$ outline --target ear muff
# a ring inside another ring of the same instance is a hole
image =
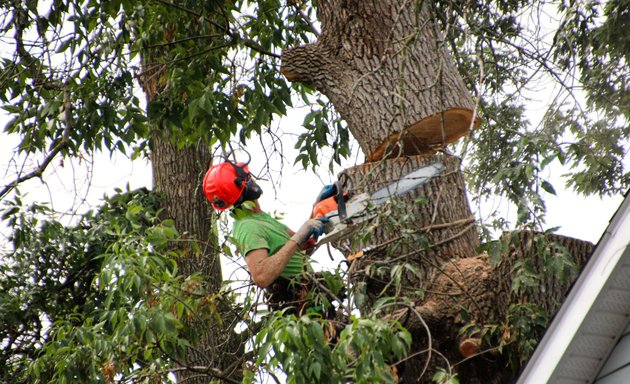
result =
[[[246,201],[253,201],[258,199],[263,193],[262,189],[253,179],[249,178],[246,185],[244,190],[240,197],[234,205],[237,206],[241,204]]]
[[[236,175],[234,182],[239,189],[243,187],[243,191],[238,199],[234,204],[235,207],[241,204],[245,201],[253,201],[259,198],[262,194],[262,190],[258,184],[251,178],[249,171],[246,164],[240,163],[236,164],[229,162],[234,168]]]

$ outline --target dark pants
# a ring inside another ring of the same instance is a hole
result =
[[[273,311],[280,310],[285,310],[285,314],[294,314],[298,316],[313,312],[321,314],[323,318],[331,320],[336,317],[336,311],[332,303],[336,299],[326,295],[327,300],[330,304],[325,309],[323,304],[314,302],[313,297],[321,292],[318,288],[317,283],[313,281],[297,277],[291,280],[280,277],[266,289],[266,299],[269,309]],[[344,299],[342,297],[337,299]]]

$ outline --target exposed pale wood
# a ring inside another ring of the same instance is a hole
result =
[[[466,358],[471,357],[479,353],[481,344],[481,338],[466,338],[459,343],[459,351],[462,356]]]
[[[318,5],[318,17],[322,24],[322,32],[317,43],[285,50],[282,55],[282,72],[288,80],[311,84],[329,98],[344,119],[370,161],[401,155],[415,155],[451,142],[465,134],[479,123],[478,119],[473,120],[474,103],[450,55],[442,43],[434,22],[435,18],[429,1],[319,0]]]
[[[446,111],[441,112],[425,118],[411,125],[406,129],[401,132],[391,135],[369,154],[367,160],[368,162],[377,161],[384,158],[392,158],[401,155],[407,155],[417,153],[429,153],[436,149],[441,147],[446,143],[450,143],[455,141],[469,132],[468,128],[473,117],[473,111],[468,109],[458,108],[452,108]],[[480,121],[477,116],[474,126],[478,125]]]
[[[426,325],[431,329],[436,347],[453,363],[462,360],[460,348],[461,344],[457,336],[461,328],[471,321],[479,325],[490,324],[507,324],[508,309],[511,304],[535,304],[540,308],[549,312],[550,318],[554,314],[577,275],[575,271],[564,280],[551,273],[540,251],[542,246],[552,250],[560,244],[568,250],[578,272],[590,256],[593,245],[588,242],[559,235],[525,231],[515,231],[504,234],[501,240],[505,242],[505,251],[497,265],[492,265],[488,255],[483,254],[470,258],[451,260],[443,264],[438,273],[426,286],[424,300],[418,302],[416,309],[422,316],[424,322],[418,322],[412,317],[404,324],[415,334],[421,335]],[[481,354],[459,365],[457,370],[464,379],[462,383],[510,382],[512,372],[501,370],[506,358],[495,353],[492,346],[481,344],[479,348]],[[511,291],[516,272],[513,267],[518,260],[527,260],[540,280],[540,285],[518,295]],[[512,342],[513,332],[508,328],[504,328],[502,337],[506,343]],[[461,316],[464,311],[467,315],[468,320]],[[489,348],[492,352],[482,353]]]
[[[513,238],[506,248],[506,252],[496,266],[492,265],[486,253],[472,258],[447,261],[441,266],[440,273],[435,275],[427,286],[427,296],[420,309],[429,323],[442,322],[446,318],[452,318],[456,323],[461,308],[466,310],[471,319],[480,324],[504,319],[510,304],[517,303],[534,303],[553,315],[579,271],[590,255],[593,245],[588,242],[559,235],[538,233],[529,231],[517,231],[504,234],[503,240]],[[577,269],[563,279],[555,275],[548,267],[550,259],[546,264],[532,240],[541,237],[542,243],[549,247],[556,247],[560,244],[567,249]],[[517,295],[511,292],[514,277],[517,272],[513,268],[516,261],[525,258],[531,262],[531,266],[540,280],[539,286],[528,289],[524,294]]]

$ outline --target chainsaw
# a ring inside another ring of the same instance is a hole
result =
[[[392,198],[401,196],[419,187],[442,172],[445,167],[440,161],[417,169],[386,186],[370,194],[362,193],[354,195],[349,191],[344,190],[342,183],[337,180],[332,186],[332,190],[328,189],[319,194],[332,195],[315,202],[311,218],[325,218],[324,234],[317,243],[316,248],[324,244],[343,239],[353,233],[359,224],[373,218],[378,214],[376,208],[384,204]]]

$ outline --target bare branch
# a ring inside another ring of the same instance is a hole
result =
[[[309,17],[303,12],[298,2],[295,2],[291,4],[295,7],[296,14],[298,14],[304,21],[304,22],[308,24],[311,32],[317,36],[321,35],[320,34],[319,30],[317,29],[311,21]]]

